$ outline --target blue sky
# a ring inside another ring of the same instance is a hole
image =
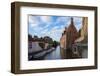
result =
[[[64,32],[65,27],[68,27],[70,23],[71,17],[69,16],[40,16],[36,15],[38,16],[34,15],[29,15],[28,20],[28,33],[32,35],[32,36],[37,35],[39,37],[49,36],[50,37],[54,40],[59,41],[61,37],[63,30]],[[78,31],[82,26],[82,17],[73,17],[74,23],[77,30]]]

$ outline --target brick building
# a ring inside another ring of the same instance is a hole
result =
[[[72,56],[72,45],[73,45],[75,40],[77,39],[79,35],[73,21],[73,18],[71,18],[71,21],[69,27],[65,27],[65,29],[63,33],[62,34],[62,38],[61,36],[60,42],[61,52],[62,58],[65,58],[70,59]]]
[[[63,31],[62,36],[60,40],[60,44],[61,48],[68,49],[66,48],[71,48],[73,46],[71,45],[75,43],[74,42],[78,37],[78,33],[73,21],[73,18],[71,18],[71,22],[68,28],[66,26],[64,32]]]
[[[75,57],[82,58],[87,58],[88,54],[88,18],[87,17],[83,17],[82,28],[80,30],[80,35],[75,41],[72,48],[73,54],[77,56]]]

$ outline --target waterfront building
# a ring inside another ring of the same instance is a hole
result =
[[[72,54],[72,45],[73,45],[75,40],[77,39],[79,35],[76,28],[74,24],[73,18],[71,18],[71,21],[69,26],[67,27],[65,27],[65,29],[63,33],[62,32],[62,36],[60,40],[60,44],[61,50],[62,58],[71,58]]]
[[[38,36],[31,37],[33,36],[29,35],[28,36],[28,47],[29,53],[40,51],[48,49],[51,47],[51,44],[49,44],[53,42],[52,38],[51,38],[47,36],[39,38],[38,37]]]
[[[79,34],[80,32],[80,36],[75,40],[72,48],[73,54],[73,56],[80,58],[87,58],[88,54],[88,29],[87,31],[88,27],[88,18],[87,17],[83,17],[82,28],[81,27]]]
[[[60,44],[61,48],[68,49],[66,48],[71,48],[73,46],[71,45],[75,43],[74,42],[78,37],[78,33],[73,21],[73,18],[71,18],[71,22],[69,26],[67,27],[69,28],[65,27],[64,33],[63,31],[62,36],[60,40]]]

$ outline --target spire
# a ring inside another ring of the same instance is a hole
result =
[[[67,30],[67,27],[65,27],[65,30]]]
[[[71,19],[70,25],[69,26],[67,30],[68,30],[68,31],[72,29],[77,31],[77,30],[74,24],[73,17],[69,18]]]
[[[74,24],[73,19],[71,16],[71,25],[73,25]]]

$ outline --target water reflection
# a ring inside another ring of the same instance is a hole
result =
[[[60,46],[57,46],[55,50],[45,56],[44,59],[47,60],[47,59],[50,60],[57,59],[61,59]]]
[[[70,49],[64,49],[59,46],[58,46],[55,48],[52,47],[52,49],[45,50],[41,52],[34,54],[33,53],[28,56],[30,57],[29,60],[49,60],[62,59],[71,59],[82,58],[86,58],[87,56],[87,50],[81,50],[81,54],[79,56],[79,54],[75,52],[75,53]],[[77,52],[79,51],[78,49]]]

